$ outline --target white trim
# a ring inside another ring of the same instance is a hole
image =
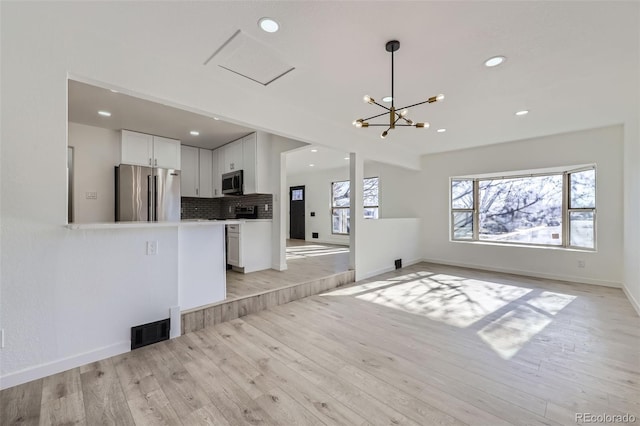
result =
[[[622,289],[624,293],[627,297],[633,308],[634,308],[636,312],[640,317],[640,303],[635,299],[631,293],[626,287],[623,283],[622,288]]]
[[[541,273],[536,271],[529,271],[509,268],[491,267],[487,267],[486,265],[447,261],[439,259],[431,259],[423,258],[422,261],[431,263],[477,269],[489,271],[506,273],[525,276],[548,279],[577,283],[602,286],[616,288],[623,288],[622,283],[586,278],[582,277],[550,274]]]
[[[31,367],[8,374],[4,376],[0,377],[0,389],[5,389],[48,376],[64,371],[130,351],[131,345],[131,341],[124,341],[91,351]]]
[[[395,267],[391,266],[393,267],[388,267],[380,269],[373,271],[363,273],[361,276],[357,276],[356,281],[364,280],[384,273],[390,272],[395,270]],[[423,261],[423,259],[415,259],[403,263],[403,268],[419,263]],[[356,275],[358,275],[357,270],[356,271]]]

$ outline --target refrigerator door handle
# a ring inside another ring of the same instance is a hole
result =
[[[152,209],[152,184],[151,175],[147,175],[147,218],[148,222],[153,220],[152,215],[153,214]]]
[[[153,198],[154,206],[153,210],[154,214],[153,220],[157,222],[158,216],[158,176],[154,174],[154,194]]]

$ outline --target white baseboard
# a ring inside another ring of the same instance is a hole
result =
[[[17,371],[0,377],[0,389],[5,389],[44,377],[107,358],[130,351],[132,345],[129,340],[118,343],[91,351],[43,364]]]
[[[509,268],[505,268],[495,267],[478,264],[455,262],[439,259],[429,259],[425,258],[421,261],[432,263],[477,269],[489,271],[506,273],[525,276],[571,282],[617,288],[621,288],[623,287],[622,283],[587,278],[574,276],[569,276],[554,274],[548,274],[535,271],[531,271]]]
[[[366,272],[359,277],[356,269],[356,274],[357,278],[356,281],[367,279],[375,276],[395,270],[395,266],[389,266],[391,267],[382,268],[374,271]],[[403,261],[403,267],[411,266],[422,261],[422,259],[414,259],[416,260]]]
[[[640,303],[636,300],[628,289],[623,284],[622,289],[625,294],[630,302],[630,303],[635,310],[638,315],[640,316]]]

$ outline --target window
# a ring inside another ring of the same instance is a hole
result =
[[[350,204],[350,181],[340,181],[332,183],[332,234],[349,234]],[[363,192],[364,218],[369,219],[378,219],[379,181],[379,177],[372,177],[363,179]]]
[[[595,248],[595,167],[590,167],[571,171],[508,177],[451,178],[451,236],[452,240],[483,241],[593,249]]]

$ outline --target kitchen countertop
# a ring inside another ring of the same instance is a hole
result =
[[[272,219],[235,219],[219,220],[197,219],[186,219],[179,222],[145,222],[141,221],[129,222],[117,222],[95,223],[75,223],[64,225],[67,228],[73,230],[82,230],[116,229],[139,228],[177,227],[182,226],[204,226],[217,225],[240,224],[247,222],[272,222]]]

